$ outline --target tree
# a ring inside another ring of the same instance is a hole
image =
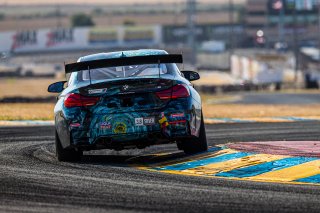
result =
[[[92,12],[92,14],[100,16],[103,15],[104,12],[102,8],[96,7],[98,8],[94,8]]]
[[[74,14],[71,18],[72,26],[74,27],[89,26],[93,26],[96,24],[93,21],[91,16],[83,13],[77,13],[79,14]]]
[[[0,21],[4,20],[5,19],[5,15],[1,13],[0,14]]]
[[[126,19],[126,20],[123,21],[123,25],[126,26],[134,26],[135,24],[135,22],[131,20]]]

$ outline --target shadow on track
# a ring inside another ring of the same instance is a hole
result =
[[[124,167],[132,165],[140,165],[153,164],[160,163],[168,161],[179,160],[183,158],[189,156],[181,152],[176,152],[174,153],[164,153],[158,154],[136,155],[107,155],[109,154],[103,155],[84,155],[80,161],[75,162],[75,163],[84,164],[96,164],[103,165],[122,166]]]

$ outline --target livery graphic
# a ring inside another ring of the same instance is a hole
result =
[[[112,127],[111,123],[109,122],[104,122],[100,123],[100,128],[105,129],[111,129]]]
[[[119,134],[123,134],[127,132],[127,127],[125,123],[121,122],[117,122],[115,125],[115,127],[113,131],[114,133]]]

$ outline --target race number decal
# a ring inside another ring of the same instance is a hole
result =
[[[143,120],[143,118],[135,118],[135,125],[138,126],[143,126],[144,125]]]

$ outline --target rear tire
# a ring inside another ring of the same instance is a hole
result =
[[[208,150],[207,140],[206,137],[206,133],[205,128],[204,121],[202,113],[201,114],[201,120],[199,137],[198,138],[190,139],[183,141],[179,145],[186,154],[195,154],[200,152],[204,152]]]
[[[68,162],[77,161],[81,160],[81,158],[83,154],[83,152],[79,150],[78,151],[74,149],[64,149],[61,144],[61,142],[57,133],[56,131],[55,133],[55,142],[56,156],[58,161]]]

